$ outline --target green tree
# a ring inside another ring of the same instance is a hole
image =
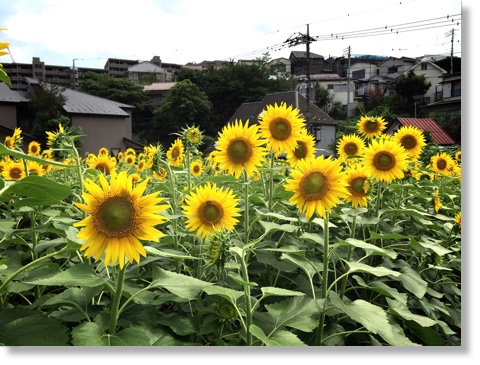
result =
[[[318,83],[316,83],[315,86],[315,103],[318,107],[326,112],[328,112],[330,108],[330,105],[333,101],[333,96],[331,96],[329,90],[324,87]]]
[[[411,69],[407,74],[403,74],[396,79],[395,84],[395,92],[406,101],[408,110],[408,111],[412,116],[414,114],[415,106],[415,102],[425,94],[431,86],[431,82],[427,81],[425,75],[417,75]]]
[[[186,69],[182,69],[179,73],[179,81],[189,79],[201,89],[208,97],[212,104],[211,128],[205,132],[215,138],[217,133],[225,124],[242,103],[261,101],[265,95],[270,93],[294,90],[295,85],[292,79],[288,78],[272,78],[269,69],[264,66],[263,58],[254,64],[252,65],[241,64],[230,62],[224,67],[217,69],[210,67],[204,71],[195,71]]]
[[[181,129],[187,126],[195,125],[206,133],[211,132],[214,128],[211,123],[212,104],[206,94],[196,85],[191,81],[187,79],[175,84],[171,89],[166,99],[154,110],[153,117],[155,132],[155,138],[167,149],[176,137],[173,133],[179,133]]]

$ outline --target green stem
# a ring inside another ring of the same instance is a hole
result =
[[[355,238],[356,222],[356,213],[352,218],[352,225],[351,232],[350,234],[351,238]],[[347,276],[345,276],[342,282],[341,289],[339,294],[340,298],[343,298],[344,293],[346,286],[347,280]],[[351,245],[348,249],[346,260],[347,264],[351,259],[351,257],[353,253],[353,248],[355,248]]]
[[[274,163],[274,154],[275,153],[271,152],[271,159],[270,170],[269,189],[269,203],[268,207],[270,212],[272,211],[273,205],[273,200],[274,190],[273,185]]]
[[[249,201],[248,203],[249,197],[248,182],[248,178],[247,174],[245,170],[243,170],[244,182],[244,219],[245,229],[244,244],[247,245],[249,241]]]
[[[251,346],[252,342],[252,335],[250,329],[252,322],[252,310],[250,294],[250,286],[247,284],[245,284],[244,287],[245,304],[246,320],[245,326],[246,334],[246,340],[247,346]],[[243,276],[244,281],[247,283],[249,282],[247,266],[245,258],[246,255],[244,250],[242,250],[241,265]]]
[[[323,262],[322,285],[322,299],[326,300],[328,292],[328,281],[329,247],[329,211],[326,212],[326,217],[324,221],[324,233]],[[324,303],[324,308],[320,316],[319,325],[317,329],[316,345],[319,346],[321,345],[323,336],[323,330],[325,319],[325,302]]]
[[[126,265],[119,271],[116,290],[114,296],[112,303],[110,315],[110,324],[109,333],[112,337],[115,333],[119,314],[119,305],[122,295],[125,275]]]

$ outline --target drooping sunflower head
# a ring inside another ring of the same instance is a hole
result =
[[[420,156],[426,143],[425,138],[422,131],[416,127],[410,126],[403,126],[397,130],[393,137],[404,147],[406,151],[409,155],[412,160],[418,159]]]
[[[360,134],[367,138],[372,138],[380,136],[385,129],[387,125],[383,117],[379,116],[374,117],[366,116],[362,116],[357,124]]]
[[[181,139],[177,138],[172,144],[166,153],[169,165],[174,166],[178,166],[182,165],[184,156],[184,149],[185,151],[184,145]]]
[[[287,107],[286,103],[284,101],[279,105],[267,105],[265,110],[259,115],[260,133],[267,143],[267,147],[269,148],[277,155],[296,149],[297,142],[300,138],[300,131],[305,128],[305,119],[301,116],[300,111],[291,105]]]
[[[295,167],[298,161],[316,157],[315,156],[316,152],[315,141],[314,136],[308,133],[306,129],[302,129],[301,137],[297,140],[297,145],[293,150],[287,151],[287,159],[291,167]]]
[[[237,200],[231,189],[217,188],[216,184],[210,184],[199,186],[191,193],[185,197],[185,201],[182,207],[184,214],[187,218],[186,227],[197,236],[207,237],[206,236],[222,229],[222,228],[228,231],[233,229],[238,220],[236,217],[240,216],[238,204]]]
[[[105,265],[118,263],[122,269],[126,260],[131,263],[135,261],[139,263],[141,254],[145,258],[146,252],[140,240],[153,241],[157,242],[164,234],[155,227],[168,220],[161,212],[169,208],[167,204],[159,205],[165,199],[158,197],[158,192],[147,195],[143,195],[146,189],[148,180],[133,185],[132,179],[125,170],[118,174],[114,172],[109,176],[110,182],[104,174],[99,174],[99,184],[89,179],[84,180],[86,191],[81,195],[86,203],[74,203],[78,207],[88,214],[86,218],[74,224],[75,227],[83,227],[77,234],[78,238],[84,242],[80,249],[85,252],[85,257],[94,257],[97,262],[104,254],[104,261]]]
[[[345,202],[351,202],[353,208],[362,207],[367,207],[368,201],[372,199],[368,194],[370,187],[369,177],[361,165],[356,165],[346,169],[347,181],[347,188],[350,194],[345,197]]]
[[[347,187],[346,174],[342,171],[342,167],[340,161],[321,155],[313,159],[301,160],[297,164],[296,168],[292,170],[291,178],[286,180],[284,187],[286,191],[294,192],[293,196],[289,200],[291,203],[296,205],[298,211],[305,214],[306,218],[310,219],[314,213],[321,217],[325,217],[327,211],[330,212],[332,208],[339,204],[343,198],[347,197],[349,193]]]
[[[28,146],[28,154],[32,156],[39,156],[41,152],[41,148],[40,143],[39,143],[36,141],[31,141]]]
[[[437,188],[434,193],[433,202],[435,213],[439,213],[437,212],[442,208],[443,204],[441,202],[439,195],[439,191]]]
[[[254,171],[258,171],[258,167],[262,165],[266,151],[263,146],[264,142],[258,132],[258,125],[253,125],[249,126],[249,119],[244,123],[240,120],[235,120],[235,122],[227,125],[223,128],[219,135],[215,150],[214,161],[218,164],[219,168],[224,170],[238,178],[244,169],[248,177],[252,176]]]
[[[157,172],[157,170],[152,171],[155,178],[156,179],[163,182],[167,180],[166,179],[168,175],[168,173],[166,169],[162,167],[160,167]]]
[[[454,218],[455,223],[457,224],[460,229],[461,229],[462,213],[461,211],[457,213]]]
[[[202,160],[198,159],[194,159],[190,164],[190,172],[193,176],[197,177],[201,176],[203,169],[203,165]]]
[[[354,162],[360,158],[362,154],[365,147],[365,141],[361,137],[356,134],[348,134],[343,136],[342,136],[337,145],[338,158],[343,162],[350,163]]]
[[[366,148],[362,159],[361,159],[367,173],[378,181],[390,183],[396,179],[402,179],[408,167],[409,158],[408,154],[402,146],[396,141],[392,139],[381,139],[377,138],[370,141],[370,144]]]
[[[455,162],[449,154],[445,152],[440,152],[431,157],[430,162],[430,166],[435,173],[445,176],[451,176],[455,166]]]
[[[459,151],[456,151],[455,156],[455,160],[456,158],[457,163],[461,163],[461,150],[457,150]]]

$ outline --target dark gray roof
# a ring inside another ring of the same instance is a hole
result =
[[[69,89],[64,89],[63,95],[68,99],[64,106],[64,110],[69,113],[93,114],[126,116],[130,115],[122,108],[134,108],[133,106],[117,102]]]
[[[0,82],[0,102],[12,102],[16,103],[23,102],[28,102],[28,99],[23,96],[22,94],[17,91],[13,90],[11,90],[9,86],[3,82]]]
[[[95,96],[91,95],[67,88],[65,88],[62,93],[67,99],[66,103],[63,107],[67,113],[100,115],[115,115],[128,117],[129,115],[123,108],[131,109],[135,107],[130,105]],[[25,77],[25,78],[29,84],[41,84],[38,80],[33,78]]]

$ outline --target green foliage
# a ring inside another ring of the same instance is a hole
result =
[[[321,85],[317,83],[315,85],[315,104],[321,109],[327,112],[330,106],[330,105],[333,101],[333,97],[331,96],[329,91]]]
[[[179,132],[185,124],[190,125],[195,124],[203,131],[213,133],[214,128],[211,124],[211,119],[212,105],[206,94],[194,83],[187,79],[176,83],[171,89],[167,97],[154,111],[154,125],[156,132],[156,140],[160,141],[167,149],[176,137],[172,134]]]

